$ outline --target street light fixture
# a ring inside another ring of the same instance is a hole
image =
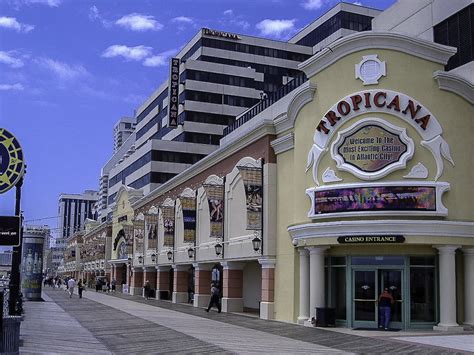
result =
[[[215,251],[217,256],[221,255],[223,247],[223,245],[222,244],[218,242],[215,246]]]
[[[253,247],[254,251],[259,251],[261,247],[261,240],[258,236],[258,232],[256,230],[254,233],[254,238],[252,240]]]
[[[141,255],[139,256],[138,257],[138,261],[141,265],[143,262],[143,256]]]
[[[171,261],[173,254],[173,253],[171,250],[167,252],[167,257],[169,261]]]
[[[152,254],[151,255],[151,260],[154,264],[156,261],[156,254],[154,253]]]
[[[192,247],[187,250],[188,256],[190,259],[194,257],[195,251]]]

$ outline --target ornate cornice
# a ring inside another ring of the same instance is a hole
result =
[[[276,139],[270,142],[270,144],[277,155],[294,148],[294,135],[293,133],[289,133]]]
[[[437,71],[433,73],[433,77],[438,83],[440,89],[452,92],[458,95],[467,100],[470,104],[474,104],[474,85],[470,82],[464,78],[460,76],[450,72],[441,71]]]
[[[311,223],[296,225],[289,227],[288,231],[294,244],[301,240],[312,238],[321,238],[347,236],[368,235],[381,235],[402,234],[406,236],[448,237],[474,238],[474,222],[464,222],[436,220],[352,220],[346,221]]]
[[[323,49],[318,53],[299,65],[298,68],[303,71],[308,77],[312,77],[338,60],[350,54],[364,50],[371,49],[386,49],[393,50],[416,56],[420,58],[428,60],[445,65],[450,57],[456,53],[456,48],[451,47],[393,32],[381,32],[363,31],[341,38]]]

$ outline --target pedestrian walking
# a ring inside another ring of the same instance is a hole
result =
[[[74,292],[74,289],[76,285],[76,282],[72,276],[68,281],[67,284],[68,289],[70,294],[70,297],[71,299]]]
[[[82,298],[82,294],[84,289],[84,284],[82,279],[80,279],[77,285],[78,288],[79,298]]]
[[[392,296],[389,292],[388,288],[385,288],[383,292],[379,297],[379,328],[383,328],[388,331],[391,317],[391,307],[394,302],[394,298]]]
[[[144,296],[146,300],[148,300],[150,295],[151,288],[148,280],[146,280],[144,287],[143,285],[144,292]]]
[[[217,285],[215,284],[211,284],[211,297],[210,302],[206,311],[207,313],[214,305],[217,307],[218,311],[218,313],[221,313],[221,305],[219,295],[220,295],[220,291]]]
[[[116,292],[116,282],[115,277],[113,280],[112,278],[111,285],[111,290],[112,292]]]

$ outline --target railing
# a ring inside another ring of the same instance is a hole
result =
[[[233,123],[228,126],[224,128],[223,135],[224,137],[242,125],[249,121],[254,117],[270,106],[284,97],[308,80],[305,74],[302,73],[297,76],[291,81],[287,84],[268,96],[268,97],[258,102],[257,104],[250,108],[233,122]]]

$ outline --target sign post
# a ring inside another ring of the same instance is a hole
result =
[[[0,245],[8,245],[13,246],[12,261],[12,268],[10,278],[10,282],[9,315],[21,315],[21,305],[18,305],[20,298],[20,283],[21,245],[22,226],[21,205],[21,189],[26,166],[24,160],[22,148],[14,135],[5,129],[0,128],[0,195],[14,187],[16,188],[15,214],[13,218],[18,220],[18,231],[4,231],[7,238],[12,238],[11,243],[5,239]]]

